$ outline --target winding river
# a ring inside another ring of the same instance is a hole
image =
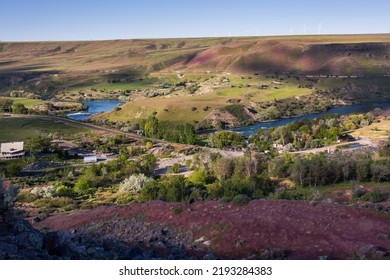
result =
[[[327,114],[335,114],[342,115],[358,113],[362,113],[370,111],[376,108],[381,108],[383,109],[390,108],[390,101],[386,101],[382,102],[370,102],[359,104],[349,105],[338,107],[333,108],[324,112],[314,113],[293,117],[280,119],[280,120],[269,122],[263,122],[248,126],[235,128],[230,130],[241,133],[243,136],[248,137],[255,133],[260,128],[266,129],[274,127],[281,126],[291,123],[298,120],[307,119],[313,119],[320,116]]]
[[[343,115],[357,113],[362,113],[370,111],[376,108],[380,108],[385,109],[390,108],[390,101],[385,101],[383,102],[370,102],[359,104],[349,105],[338,107],[333,108],[327,111],[286,118],[281,119],[276,121],[266,122],[257,123],[253,125],[231,129],[233,131],[240,132],[243,136],[248,137],[255,133],[258,129],[262,128],[265,129],[285,125],[293,122],[298,120],[307,119],[313,119],[320,116],[327,114],[334,114]],[[88,110],[72,113],[68,114],[67,116],[72,119],[82,121],[87,119],[96,114],[109,111],[124,103],[117,100],[94,100],[92,101],[87,101],[81,102],[88,106]]]

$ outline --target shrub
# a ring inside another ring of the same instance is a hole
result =
[[[185,201],[189,196],[190,192],[187,185],[186,184],[186,179],[184,176],[178,175],[176,176],[164,176],[160,179],[159,186],[159,194],[158,192],[159,197],[164,198],[166,201],[171,202],[178,202]]]
[[[203,185],[203,186],[213,182],[213,178],[210,175],[204,168],[200,168],[193,171],[191,175],[188,177],[188,181],[196,185]]]
[[[225,196],[221,198],[220,201],[220,202],[225,203],[230,203],[232,200],[232,198],[228,196]]]
[[[366,194],[366,189],[362,186],[353,186],[352,189],[352,197],[355,198],[359,198]]]
[[[147,141],[145,145],[145,149],[148,150],[149,150],[153,147],[153,143],[149,141]]]
[[[20,176],[20,174],[23,168],[23,164],[19,162],[13,162],[8,165],[7,165],[6,169],[6,173],[8,177],[13,177]]]
[[[168,168],[168,172],[171,173],[176,173],[176,174],[180,172],[180,164],[178,163],[174,163],[173,165]]]
[[[275,195],[276,199],[289,200],[304,200],[305,198],[305,197],[301,192],[297,191],[291,191],[285,190]]]
[[[173,214],[177,215],[183,212],[183,209],[181,208],[174,207],[172,210]]]
[[[69,205],[74,203],[75,202],[71,199],[66,197],[56,197],[54,198],[41,198],[37,200],[34,202],[34,206],[40,208],[64,208]]]
[[[3,182],[1,178],[0,179],[0,212],[3,210],[10,209],[8,208],[12,207],[17,197],[19,191],[19,187],[15,186],[11,186],[7,188],[4,189],[2,186]]]
[[[248,196],[242,194],[238,194],[240,195],[236,195],[232,200],[232,203],[236,205],[245,205],[249,203],[250,199]]]
[[[129,196],[134,198],[138,196],[140,193],[142,188],[148,183],[154,180],[148,177],[147,177],[143,174],[135,174],[124,180],[119,186],[119,192],[128,194]]]
[[[30,193],[38,197],[39,198],[51,198],[55,196],[56,194],[56,187],[53,185],[48,185],[50,186],[42,187],[36,187],[32,189],[31,189]]]
[[[55,191],[56,195],[56,196],[63,197],[72,197],[76,194],[75,193],[72,188],[63,186],[58,186],[60,187],[57,187]]]
[[[385,195],[378,189],[380,188],[376,188],[368,194],[368,196],[369,200],[373,203],[377,203],[381,202],[385,200]]]
[[[80,176],[76,183],[74,187],[74,191],[80,194],[85,195],[93,194],[96,190],[98,183],[98,179],[96,176],[87,174],[86,175]]]
[[[141,201],[148,201],[155,200],[158,198],[159,194],[159,186],[154,180],[144,185],[143,188],[142,188],[138,198]]]
[[[38,199],[38,196],[35,195],[30,192],[23,192],[19,193],[17,197],[17,201],[26,203],[30,203]]]
[[[134,196],[127,193],[122,193],[118,195],[115,201],[117,205],[118,204],[121,205],[125,205],[129,204],[134,201]]]

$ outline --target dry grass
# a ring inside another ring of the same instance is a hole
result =
[[[367,137],[374,141],[375,142],[377,142],[381,140],[386,139],[390,136],[390,120],[385,120],[384,118],[380,118],[380,122],[378,123],[373,123],[368,126],[363,127],[358,129],[351,133],[352,136],[357,137]]]
[[[102,71],[117,71],[123,69],[132,69],[141,65],[147,69],[156,64],[162,63],[162,66],[168,67],[180,61],[171,61],[180,57],[184,62],[189,55],[215,47],[221,64],[230,65],[237,56],[243,56],[244,52],[250,58],[252,54],[260,55],[265,52],[276,64],[280,63],[289,64],[288,60],[283,59],[279,62],[276,61],[285,56],[289,59],[288,55],[294,56],[311,44],[388,42],[390,38],[389,34],[376,34],[372,35],[343,35],[321,36],[289,36],[255,37],[217,38],[178,39],[121,40],[109,41],[49,42],[0,43],[0,71],[53,71],[81,73],[87,71],[91,72]],[[282,48],[285,52],[281,57],[278,48]],[[178,47],[181,42],[185,42],[183,46]],[[273,53],[268,51],[273,48]]]

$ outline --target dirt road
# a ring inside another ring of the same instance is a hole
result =
[[[376,146],[370,139],[366,137],[363,137],[355,141],[344,143],[340,143],[324,147],[294,152],[292,153],[299,154],[305,154],[314,153],[325,152],[330,151],[328,152],[333,152],[340,146],[345,144],[350,145],[356,145],[356,147],[348,148],[348,150],[351,150],[356,149],[362,146],[372,147],[376,147]]]

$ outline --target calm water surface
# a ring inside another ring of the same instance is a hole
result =
[[[385,102],[371,102],[360,104],[350,105],[333,108],[327,111],[318,113],[313,113],[294,117],[286,118],[277,121],[269,122],[265,122],[259,123],[249,126],[235,128],[230,130],[241,133],[243,136],[248,137],[255,133],[258,129],[262,128],[265,129],[274,127],[281,126],[291,123],[298,120],[307,119],[313,119],[323,115],[330,114],[334,114],[343,115],[357,113],[362,113],[370,111],[376,108],[380,108],[385,109],[390,108],[390,100]]]
[[[85,120],[96,114],[109,111],[122,104],[123,104],[123,102],[116,100],[94,100],[92,101],[83,101],[82,103],[88,106],[88,110],[72,113],[71,113],[67,115],[70,119],[79,120]]]

